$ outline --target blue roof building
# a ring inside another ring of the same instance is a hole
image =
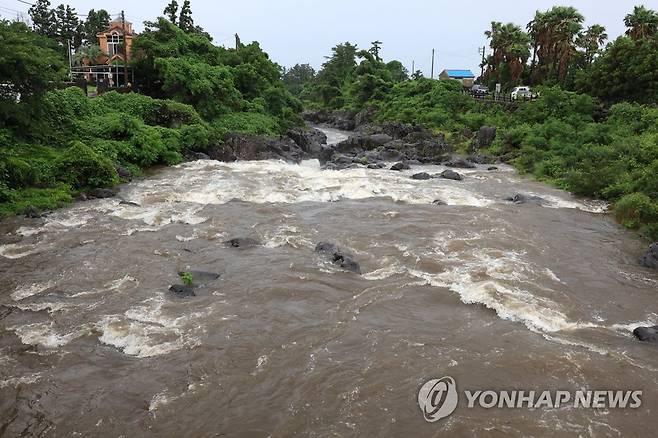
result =
[[[471,88],[474,84],[475,76],[472,71],[468,70],[456,69],[446,69],[441,72],[439,76],[439,80],[458,80],[463,86],[467,88]]]
[[[438,76],[442,79],[475,79],[475,76],[472,71],[468,70],[454,69],[446,69]]]

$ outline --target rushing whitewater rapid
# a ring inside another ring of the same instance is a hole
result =
[[[359,168],[340,171],[322,170],[316,160],[296,165],[273,161],[229,163],[198,161],[159,170],[122,188],[118,198],[78,203],[41,219],[14,218],[1,223],[0,250],[0,436],[399,436],[413,431],[416,436],[643,436],[657,424],[658,348],[634,340],[630,331],[638,325],[658,325],[658,273],[637,266],[643,243],[613,222],[602,203],[582,200],[517,175],[512,168],[463,170],[464,181],[410,179],[415,172],[440,173],[442,166],[416,166],[404,172]],[[578,390],[587,389],[643,390],[643,404],[638,409],[459,409],[442,423],[427,424],[418,408],[415,395],[426,380],[450,375],[462,389]],[[361,265],[362,275],[345,272],[313,252],[318,241],[331,241],[350,251]],[[167,289],[180,281],[178,272],[192,270],[218,272],[221,278],[205,282],[191,299],[176,298]],[[263,244],[253,248],[227,248],[222,242],[235,237],[251,237]],[[518,193],[543,197],[547,203],[516,205],[504,200]],[[345,134],[328,130],[330,141],[338,142]]]

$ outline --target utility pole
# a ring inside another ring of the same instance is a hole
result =
[[[415,72],[415,60],[412,60],[412,69],[411,73],[414,74]]]
[[[71,43],[70,39],[68,40],[67,41],[68,54],[69,68],[69,77],[72,82],[73,79],[72,64],[71,47]]]
[[[124,85],[127,89],[128,81],[128,55],[127,36],[126,27],[125,14],[122,9],[121,15],[123,35],[124,61]]]
[[[435,54],[435,49],[432,49],[432,54],[431,71],[431,79],[434,79],[434,72]]]
[[[486,46],[484,46],[480,49],[481,48],[478,48],[478,52],[480,53],[482,57],[481,70],[481,78],[483,77],[484,73],[485,58],[486,50]]]

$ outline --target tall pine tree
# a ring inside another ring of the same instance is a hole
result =
[[[181,8],[179,20],[178,25],[183,31],[190,32],[195,31],[194,23],[192,17],[191,5],[189,0],[185,0]]]
[[[55,18],[53,10],[50,8],[51,4],[49,0],[38,0],[29,10],[29,14],[33,24],[33,28],[35,32],[41,35],[51,37],[55,36]]]
[[[92,8],[88,14],[87,19],[84,23],[84,38],[87,44],[92,45],[98,44],[97,34],[104,31],[109,28],[110,16],[108,12],[103,9],[96,11]]]
[[[178,4],[176,0],[172,0],[166,8],[165,7],[164,13],[167,17],[173,24],[177,24]]]

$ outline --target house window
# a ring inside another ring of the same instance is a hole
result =
[[[123,37],[116,32],[114,32],[108,36],[108,54],[110,58],[115,55],[119,55],[123,53],[122,49],[123,41]]]

